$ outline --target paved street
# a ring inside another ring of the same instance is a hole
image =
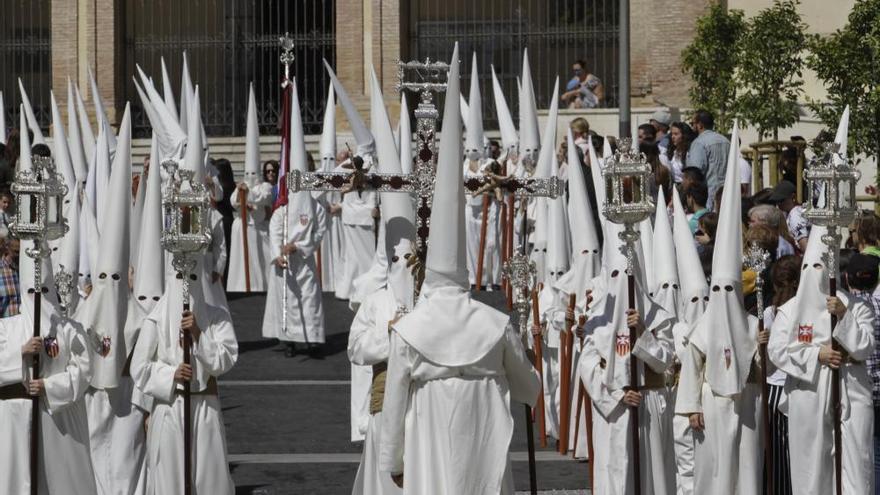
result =
[[[221,379],[220,386],[232,472],[240,495],[349,494],[360,456],[360,445],[349,442],[349,389],[350,367],[345,351],[352,314],[346,303],[325,294],[324,302],[327,336],[325,357],[317,359],[302,355],[286,358],[278,342],[261,339],[261,324],[265,301],[264,295],[247,296],[233,295],[229,302],[239,342],[240,357],[237,366]],[[588,464],[577,463],[547,449],[538,453],[538,481],[541,493],[586,493]],[[517,491],[529,489],[522,405],[514,404],[514,415],[517,425],[512,445],[514,473]],[[504,303],[499,293],[486,293],[481,298],[499,308]]]

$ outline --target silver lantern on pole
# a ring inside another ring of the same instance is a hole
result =
[[[804,207],[804,217],[816,225],[824,226],[828,229],[821,239],[827,248],[823,256],[829,276],[829,292],[831,297],[836,297],[836,277],[839,261],[838,252],[842,238],[839,229],[848,226],[856,216],[858,209],[856,201],[855,188],[861,174],[841,152],[840,143],[826,143],[823,154],[813,158],[804,172],[804,178],[807,182],[807,195]],[[840,384],[839,369],[832,369],[832,399],[834,420],[833,424],[834,432],[835,494],[842,495],[842,459],[841,454],[842,448]],[[831,314],[831,330],[832,336],[837,322],[837,317]],[[833,350],[839,350],[839,344],[832,338],[831,343]]]
[[[34,259],[34,274],[33,337],[41,337],[41,303],[43,291],[42,282],[42,259],[49,257],[51,250],[48,243],[62,237],[68,230],[67,222],[63,215],[62,208],[68,189],[61,176],[56,172],[54,161],[49,157],[33,156],[30,168],[18,171],[10,189],[15,197],[15,215],[8,228],[12,236],[22,241],[32,241],[33,246],[25,249],[26,255]],[[38,469],[40,429],[40,398],[36,395],[32,399],[29,464],[31,480],[36,480],[39,475]],[[38,379],[40,375],[40,363],[39,354],[33,357],[31,371],[33,379]],[[33,482],[31,486],[31,494],[36,495],[38,483]],[[27,293],[22,297],[30,297]]]
[[[196,278],[194,272],[199,260],[210,244],[212,239],[211,227],[209,223],[210,205],[210,195],[205,185],[193,179],[194,171],[181,169],[177,161],[167,160],[161,163],[169,177],[162,201],[164,227],[161,242],[164,249],[172,254],[172,265],[182,283],[182,303],[184,312],[190,311],[189,281]],[[190,382],[186,380],[183,384],[184,418],[184,495],[192,494],[193,473],[192,468],[192,442],[191,395]],[[192,335],[188,332],[181,331],[180,339],[183,350],[183,364],[191,364]]]
[[[602,173],[606,198],[603,208],[603,213],[608,220],[614,223],[624,225],[624,230],[618,234],[623,242],[627,264],[628,290],[628,309],[635,309],[635,279],[634,274],[635,244],[639,239],[639,232],[636,227],[641,222],[649,217],[655,210],[649,189],[652,173],[651,167],[644,154],[634,147],[631,138],[621,138],[619,142],[617,151],[606,163]],[[634,466],[634,485],[636,495],[640,494],[641,486],[638,407],[631,407],[632,462]],[[638,369],[636,359],[630,355],[630,390],[639,390]],[[635,329],[630,328],[628,337],[631,350],[635,344]]]

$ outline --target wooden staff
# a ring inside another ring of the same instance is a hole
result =
[[[767,383],[767,373],[766,369],[768,364],[767,348],[767,344],[760,344],[759,349],[760,357],[762,364],[760,368],[760,372],[762,388],[762,394],[763,426],[764,430],[763,437],[764,457],[765,491],[768,495],[773,493],[773,488],[772,480],[773,476],[772,469],[772,443],[770,439],[769,396],[769,391]],[[765,324],[763,314],[758,314],[758,328],[759,334],[765,330]],[[757,295],[759,299],[763,296],[759,288]],[[759,301],[758,306],[761,312],[763,304]]]
[[[322,286],[322,249],[320,245],[319,245],[316,251],[316,266],[317,280],[319,288],[323,287]]]
[[[514,248],[513,235],[515,215],[514,194],[508,194],[506,201],[507,227],[503,234],[507,239],[506,248],[507,246],[507,259],[512,259]],[[508,284],[506,291],[508,310],[513,310],[513,299],[512,286]]]
[[[506,212],[507,208],[506,201],[502,200],[500,207],[500,261],[502,267],[508,261],[507,251],[507,214]],[[507,287],[508,281],[506,277],[502,277],[502,288],[507,294]],[[508,298],[508,311],[512,310],[512,301]]]
[[[489,193],[484,193],[482,205],[480,234],[479,249],[477,255],[476,277],[475,292],[480,292],[483,280],[483,269],[485,254],[485,249],[487,232],[489,208],[491,199]]]
[[[543,385],[544,380],[542,354],[542,339],[541,335],[534,335],[533,338],[535,354],[535,366],[541,379],[541,383],[538,401],[535,410],[535,414],[539,422],[540,434],[540,444],[543,449],[547,446],[547,439]],[[538,291],[541,290],[537,287],[531,294],[533,325],[540,326],[540,316],[538,304]]]
[[[560,398],[559,452],[564,455],[568,453],[571,405],[571,361],[573,349],[573,336],[570,331],[574,324],[573,314],[576,303],[576,295],[572,293],[569,297],[568,310],[566,316],[565,327],[560,334]]]
[[[188,380],[183,382],[184,430],[184,491],[185,495],[191,495],[193,478],[192,473],[192,428],[191,405],[191,382]],[[183,362],[188,365],[191,364],[192,337],[190,331],[183,331]],[[186,313],[191,310],[190,304],[188,298],[183,304],[183,309]]]
[[[248,192],[240,188],[238,188],[238,194],[241,212],[241,227],[244,263],[245,283],[246,293],[251,293],[251,288],[249,257],[248,230],[248,207],[247,198]]]
[[[840,374],[839,369],[832,369],[832,382],[831,387],[833,408],[833,424],[834,446],[835,455],[834,459],[835,477],[835,487],[837,495],[842,495],[842,445],[841,414],[842,410],[840,386]],[[831,320],[832,350],[839,352],[840,348],[839,344],[833,337],[837,322],[837,316],[831,313]],[[837,286],[836,281],[832,271],[829,280],[830,297],[836,297],[836,290]]]
[[[631,460],[633,464],[635,494],[639,495],[641,491],[640,454],[639,429],[639,414],[638,407],[630,407],[630,412],[631,416],[630,420],[632,443],[632,456]],[[632,348],[634,344],[636,336],[636,329],[629,326],[630,379],[630,390],[638,391],[638,368],[636,358],[632,354]],[[635,310],[635,279],[632,270],[628,270],[628,306],[630,310]]]
[[[40,417],[40,396],[34,396],[31,398],[32,406],[30,440],[31,445],[30,454],[30,493],[33,495],[38,495],[39,475],[38,467],[39,461]],[[33,337],[39,338],[41,334],[41,300],[42,290],[41,277],[36,279],[34,294],[34,306]],[[32,380],[38,380],[40,377],[40,353],[33,354],[32,367]],[[42,261],[39,259],[35,259],[35,263],[39,265]]]

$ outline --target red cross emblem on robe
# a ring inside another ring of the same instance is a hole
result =
[[[57,339],[56,337],[45,337],[43,340],[43,345],[46,353],[49,357],[54,359],[58,357],[60,351]]]
[[[108,356],[111,350],[111,337],[107,336],[101,337],[99,353],[103,357]]]
[[[798,342],[801,343],[809,344],[812,342],[813,334],[813,325],[798,325]]]
[[[623,356],[627,355],[630,351],[630,340],[628,335],[618,334],[616,337],[616,351],[619,356]]]
[[[299,216],[299,221],[302,226],[304,226],[308,225],[309,220],[309,216],[304,214],[303,214]]]

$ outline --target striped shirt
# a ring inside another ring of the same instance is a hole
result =
[[[873,324],[875,346],[871,355],[866,361],[867,368],[872,381],[873,400],[875,406],[880,406],[880,285],[873,292],[852,290],[851,293],[855,296],[861,298],[865,303],[870,305],[874,313]]]
[[[9,317],[19,314],[20,299],[19,286],[19,277],[17,271],[13,268],[8,260],[4,258],[0,258],[0,317]]]

